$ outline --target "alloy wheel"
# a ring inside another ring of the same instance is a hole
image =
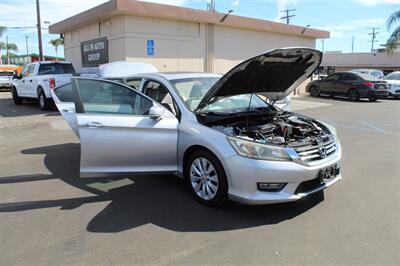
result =
[[[198,196],[204,200],[209,200],[213,199],[216,195],[218,190],[218,185],[219,185],[217,172],[212,164],[206,159],[201,157],[194,160],[190,167],[190,174],[191,184],[195,192]]]
[[[43,93],[42,92],[39,96],[39,103],[41,108],[43,109],[45,105],[45,101]]]

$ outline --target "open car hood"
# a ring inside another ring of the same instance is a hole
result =
[[[199,111],[219,97],[256,93],[267,97],[272,102],[278,101],[286,97],[291,93],[313,73],[320,65],[322,58],[322,52],[308,48],[282,48],[269,51],[246,61],[240,64],[231,70],[226,74],[209,90],[200,103],[196,111]]]

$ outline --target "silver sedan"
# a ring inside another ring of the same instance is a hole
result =
[[[276,102],[285,98],[315,71],[321,61],[322,54],[318,51],[306,48],[289,48],[273,50],[245,61],[223,76],[204,73],[150,73],[133,75],[123,84],[108,80],[77,77],[72,79],[71,83],[63,85],[52,91],[54,101],[65,119],[80,139],[81,145],[81,177],[119,175],[148,175],[172,173],[186,179],[195,198],[207,205],[221,205],[229,199],[248,204],[262,204],[294,201],[328,187],[341,179],[340,169],[341,147],[334,128],[317,120],[282,110],[274,106]]]

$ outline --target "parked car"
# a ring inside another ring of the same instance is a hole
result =
[[[396,98],[396,99],[400,98],[400,72],[394,72],[387,75],[387,76],[383,78],[388,84],[389,92],[389,96],[392,96]]]
[[[229,199],[248,204],[261,204],[294,201],[326,188],[340,180],[341,147],[334,127],[318,120],[294,113],[282,111],[261,99],[265,96],[273,103],[286,97],[312,74],[321,61],[322,52],[307,48],[289,48],[273,50],[245,61],[223,76],[204,73],[155,73],[139,74],[130,78],[139,84],[135,88],[111,80],[76,77],[72,78],[72,82],[52,90],[53,98],[62,115],[80,139],[81,145],[81,162],[80,171],[82,177],[95,177],[119,174],[158,174],[173,173],[186,179],[193,194],[198,200],[207,205],[221,205]]]
[[[52,100],[50,91],[55,87],[64,83],[70,82],[71,77],[75,72],[73,65],[67,62],[35,62],[26,65],[23,69],[22,74],[13,79],[12,94],[13,100],[16,105],[22,104],[24,99],[38,99],[39,107],[43,110],[47,110],[51,108]]]
[[[361,98],[367,98],[371,101],[375,101],[380,98],[386,98],[388,95],[388,89],[387,82],[376,78],[370,75],[351,72],[338,72],[333,74],[332,74],[322,80],[313,81],[308,84],[306,88],[310,95],[315,97],[321,95],[339,96],[346,97],[352,101],[357,101]]]
[[[351,72],[359,74],[365,74],[370,75],[376,78],[381,79],[385,76],[384,72],[380,70],[374,69],[354,69],[349,72]]]
[[[0,71],[0,90],[4,90],[4,89],[8,90],[11,89],[12,85],[12,80],[15,75],[15,72],[13,71]]]

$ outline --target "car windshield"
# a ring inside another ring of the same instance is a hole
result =
[[[230,114],[243,112],[247,112],[256,109],[274,110],[271,106],[259,96],[255,94],[244,94],[240,95],[228,96],[214,98],[207,106],[201,110],[206,113],[211,112],[225,114]]]
[[[171,82],[182,99],[190,111],[195,111],[198,106],[203,98],[210,89],[220,78],[216,77],[201,77],[197,78],[192,78],[172,80]]]
[[[400,73],[393,73],[388,75],[383,79],[386,80],[400,80]]]

